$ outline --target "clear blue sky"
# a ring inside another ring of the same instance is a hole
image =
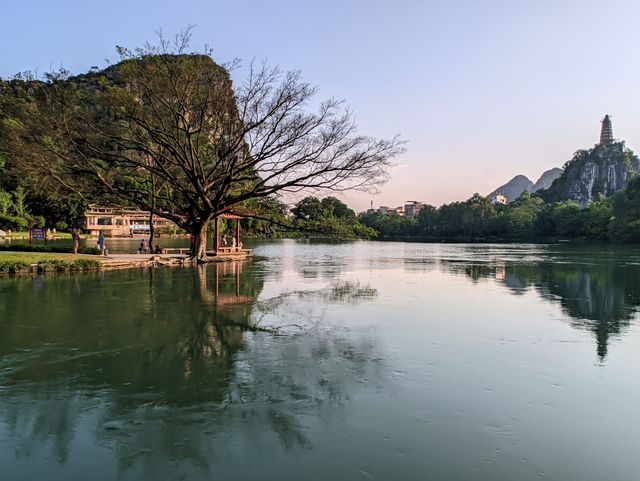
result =
[[[83,0],[23,0],[2,5],[3,19],[0,37],[0,76],[6,77],[23,70],[63,65],[76,74],[115,58],[115,44],[134,47],[155,39],[154,31],[177,32],[188,24],[196,24],[192,45],[197,48],[209,43],[220,63],[238,56],[246,63],[254,56],[289,69],[300,69],[311,83],[320,87],[322,95],[347,99],[363,133],[382,137],[400,133],[409,141],[407,153],[400,160],[382,194],[376,196],[349,194],[345,199],[356,209],[366,208],[371,198],[375,204],[399,205],[410,198],[435,204],[468,198],[475,191],[485,194],[519,172],[535,180],[546,169],[564,164],[576,149],[590,147],[598,141],[599,122],[606,112],[612,115],[615,135],[640,151],[640,35],[638,31],[640,4],[637,0],[513,0],[509,1],[459,0],[424,1],[329,0],[319,1],[121,0],[94,2]]]

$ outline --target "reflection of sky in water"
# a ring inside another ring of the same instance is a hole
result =
[[[637,351],[640,344],[636,322],[640,288],[636,249],[477,245],[434,245],[368,242],[338,244],[280,241],[255,245],[256,261],[238,266],[220,265],[197,269],[170,268],[49,278],[0,280],[0,464],[16,479],[102,479],[424,479],[425,473],[439,479],[634,479],[633,451],[640,429],[633,421],[639,400]]]

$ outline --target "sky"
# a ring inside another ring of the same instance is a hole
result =
[[[397,159],[389,180],[378,194],[350,192],[341,197],[356,211],[379,205],[398,206],[409,200],[421,200],[436,205],[470,197],[475,191],[485,195],[519,173],[535,182],[544,170],[562,166],[577,149],[592,147],[599,139],[600,121],[607,112],[612,116],[614,135],[633,149],[640,149],[640,36],[637,31],[640,3],[636,0],[495,0],[386,1],[368,0],[180,0],[111,0],[105,3],[86,0],[26,0],[2,3],[3,23],[0,33],[0,77],[6,78],[25,70],[45,71],[62,66],[76,73],[107,65],[105,59],[117,60],[115,44],[133,48],[155,40],[158,29],[170,35],[194,24],[192,49],[210,46],[218,63],[239,58],[245,66],[255,57],[288,70],[300,70],[308,82],[320,88],[320,98],[335,97],[344,99],[354,113],[361,134],[387,138],[399,133],[407,142],[407,152]]]

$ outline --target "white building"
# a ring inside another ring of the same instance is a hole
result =
[[[420,211],[425,205],[423,202],[419,201],[405,201],[407,202],[404,206],[404,212],[406,216],[414,217],[418,215]]]
[[[494,204],[501,204],[505,205],[509,202],[506,196],[500,193],[498,193],[491,197],[491,203]]]

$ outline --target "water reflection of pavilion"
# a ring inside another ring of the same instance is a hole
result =
[[[215,304],[218,306],[230,306],[251,303],[256,300],[256,295],[241,294],[241,287],[240,278],[243,266],[242,262],[235,262],[231,263],[215,263]],[[233,277],[235,291],[231,293],[229,292],[220,292],[220,278],[223,277]]]

